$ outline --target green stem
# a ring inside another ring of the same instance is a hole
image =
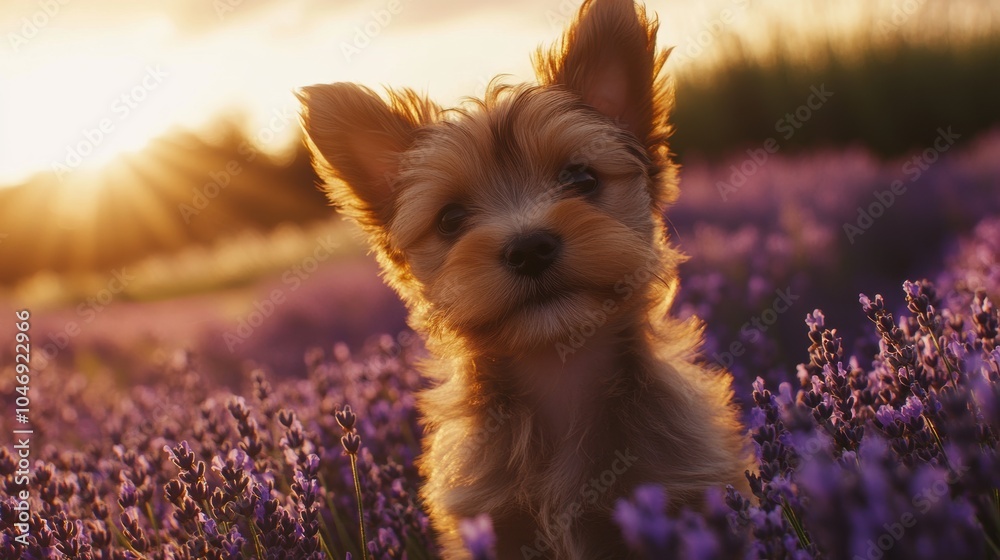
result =
[[[993,488],[993,500],[998,522],[1000,522],[1000,488]]]
[[[322,534],[318,534],[320,544],[327,556],[330,560],[334,560],[336,558],[328,545]]]
[[[983,516],[989,518],[995,531],[993,536],[1000,536],[1000,489],[994,488],[989,499],[992,503],[992,508],[988,508],[989,515]],[[1000,549],[991,535],[991,531],[987,527],[986,519],[980,518],[980,522],[985,539],[998,558],[1000,558]]]
[[[989,536],[989,535],[984,533],[985,540],[989,547],[997,557],[1000,557],[1000,547],[995,543],[993,541]]]
[[[360,481],[357,469],[357,461],[356,454],[350,454],[350,459],[355,486],[357,499],[362,552],[363,560],[368,560],[367,541],[364,523],[364,518],[362,500],[362,495]]]
[[[924,330],[926,330],[930,336],[933,342],[937,352],[941,359],[944,363],[951,377],[954,378],[956,377],[956,370],[955,370],[945,354],[937,338],[933,332],[932,333],[928,327]]]
[[[923,416],[928,427],[933,436],[936,443],[945,461],[947,462],[947,457],[943,446],[943,442],[937,429],[935,424],[930,418],[930,417],[925,414]],[[950,470],[950,464],[949,467]]]
[[[228,522],[216,516],[210,506],[208,500],[203,500],[202,505],[203,510],[209,518],[213,519],[221,529],[219,532],[220,536],[224,536],[228,534],[230,530],[230,526]]]
[[[159,534],[159,529],[152,510],[150,502],[145,502],[145,512],[150,521],[151,525],[153,529],[154,533]]]
[[[255,527],[253,519],[247,518],[248,524],[252,537],[255,549],[259,560],[263,560],[265,557],[263,549],[262,544],[259,538],[258,533]]]
[[[354,545],[353,539],[347,531],[338,512],[328,494],[325,494],[324,499],[328,510],[331,512],[340,542],[345,544],[346,549],[351,549]],[[322,487],[327,488],[322,472],[318,476]],[[330,534],[329,529],[321,515],[320,519],[325,531]],[[334,542],[332,538],[330,542]]]
[[[116,524],[112,522],[113,523],[106,523],[116,537],[118,541],[135,554],[142,560],[145,560],[146,557],[132,546],[128,539],[125,535],[123,531],[119,530]]]
[[[796,515],[783,499],[781,505],[783,513],[786,519],[792,526],[796,533],[797,538],[803,550],[809,550],[811,543]]]
[[[331,535],[322,512],[317,507],[317,518],[320,528],[317,536],[319,540],[320,544],[326,555],[331,560],[333,560],[338,557],[333,552],[327,540]],[[323,490],[324,498],[327,492]],[[325,488],[325,486],[321,486],[321,488]]]
[[[406,548],[409,558],[428,560],[432,560],[428,552],[426,546],[422,547],[416,538],[411,536],[407,542]]]

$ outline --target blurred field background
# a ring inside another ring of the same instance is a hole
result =
[[[148,364],[179,347],[193,350],[224,383],[240,385],[248,360],[281,375],[302,376],[305,349],[344,341],[356,347],[378,333],[396,333],[406,325],[396,296],[383,287],[352,226],[342,223],[319,191],[294,119],[291,89],[308,83],[346,80],[418,88],[446,105],[478,92],[495,73],[530,79],[529,52],[554,40],[578,6],[573,2],[488,2],[472,7],[439,0],[406,4],[355,53],[351,49],[382,3],[347,2],[334,8],[299,2],[153,8],[98,3],[109,15],[102,23],[70,3],[21,45],[0,64],[0,138],[3,187],[0,192],[0,313],[26,307],[34,312],[34,336],[44,357],[128,385],[143,379]],[[683,166],[681,201],[669,214],[676,242],[693,257],[682,272],[684,291],[678,309],[710,320],[709,354],[724,351],[745,323],[770,305],[775,290],[791,288],[798,298],[751,354],[735,360],[732,368],[791,372],[807,355],[803,316],[819,306],[851,336],[869,331],[856,312],[858,292],[894,291],[907,278],[934,274],[981,219],[1000,211],[1000,5],[989,1],[759,2],[649,2],[661,19],[660,45],[676,45],[669,66],[676,90],[674,149]],[[108,105],[161,59],[169,75],[80,167],[63,174],[52,169],[99,119],[93,118],[67,131],[56,126],[80,98],[107,115]],[[863,235],[850,239],[843,228],[897,179],[909,188]],[[126,67],[132,72],[105,94],[71,67],[109,51],[119,52],[93,80]],[[941,128],[960,138],[912,180],[907,163],[932,148]],[[9,4],[0,10],[0,28],[24,35],[24,21],[41,9],[33,4]],[[235,344],[229,339],[277,290],[284,297],[263,322]],[[723,197],[720,191],[741,167],[754,170],[736,190]],[[820,108],[804,111],[814,87],[834,93]],[[748,165],[770,138],[779,148],[763,161]],[[0,336],[11,337],[13,320],[0,322]],[[0,345],[0,361],[9,363],[12,345]],[[798,110],[799,127],[778,124]],[[115,277],[124,271],[129,279],[118,291]]]

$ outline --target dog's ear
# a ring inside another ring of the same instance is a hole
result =
[[[391,218],[394,198],[393,187],[399,168],[401,157],[413,141],[415,131],[432,110],[431,104],[410,91],[399,93],[390,92],[390,102],[386,103],[373,91],[349,82],[305,87],[295,93],[302,104],[302,123],[317,171],[325,181],[328,195],[339,208],[364,226],[381,227]]]
[[[577,18],[558,43],[548,51],[539,48],[534,61],[539,83],[565,87],[581,96],[583,101],[631,132],[650,148],[666,139],[666,113],[670,102],[668,89],[660,76],[668,52],[657,53],[655,43],[658,21],[647,18],[645,11],[631,0],[585,0]]]

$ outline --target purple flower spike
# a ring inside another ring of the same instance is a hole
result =
[[[118,502],[122,509],[133,507],[138,503],[138,496],[135,485],[129,479],[124,479],[120,490]]]
[[[896,412],[888,405],[882,405],[875,414],[876,419],[883,427],[892,425],[896,418]]]
[[[902,418],[905,422],[909,422],[918,418],[923,414],[923,406],[921,402],[918,398],[912,396],[907,398],[906,403],[901,409],[900,412]]]
[[[1000,320],[996,303],[1000,293],[1000,220],[982,222],[973,238],[943,259],[949,264],[935,282],[913,281],[885,296],[859,294],[860,311],[838,310],[835,326],[818,309],[806,315],[807,332],[787,337],[785,316],[772,325],[770,312],[747,308],[766,302],[765,286],[787,286],[808,310],[830,299],[818,298],[809,275],[786,269],[784,259],[823,254],[769,234],[759,257],[763,232],[745,234],[747,276],[714,265],[691,278],[676,302],[704,318],[707,352],[734,373],[732,387],[748,433],[748,474],[727,473],[727,481],[746,492],[709,493],[703,507],[687,510],[679,497],[630,478],[601,496],[611,502],[612,520],[622,530],[619,544],[601,557],[709,560],[756,558],[990,558],[1000,535],[995,519],[1000,470]],[[413,365],[422,349],[410,339],[379,336],[355,352],[343,344],[307,353],[305,378],[274,370],[280,381],[270,385],[257,365],[247,374],[254,384],[243,398],[213,364],[227,361],[167,357],[159,376],[137,378],[130,388],[86,382],[86,376],[54,361],[31,382],[45,395],[32,417],[48,441],[31,458],[32,475],[18,483],[19,457],[7,446],[0,446],[0,491],[12,497],[30,485],[28,531],[22,539],[14,524],[25,506],[15,499],[0,499],[0,558],[251,558],[341,559],[440,558],[442,551],[421,496],[417,460],[427,432],[415,403],[428,382]],[[470,559],[495,558],[495,546],[506,546],[486,515],[460,521],[458,546]],[[998,134],[985,157],[974,158],[1000,178]],[[735,258],[725,236],[705,245],[717,248],[720,265]],[[758,316],[772,329],[751,331],[737,335],[738,324]],[[705,252],[691,246],[695,270]],[[587,515],[566,529],[573,532],[590,522]],[[729,351],[738,336],[744,345],[739,356]],[[782,356],[809,355],[797,366]],[[812,229],[820,215],[813,214],[803,226]],[[87,351],[86,336],[73,341]],[[935,164],[947,173],[947,157]],[[787,256],[773,259],[780,245]],[[74,402],[69,414],[59,403]],[[0,427],[9,432],[11,416]]]
[[[357,434],[352,432],[345,435],[341,438],[341,442],[346,452],[351,455],[356,455],[360,447],[361,439]]]
[[[823,330],[825,325],[825,317],[822,311],[817,309],[811,313],[806,315],[805,322],[810,329],[811,330]],[[863,293],[862,296],[864,298]]]
[[[343,409],[335,414],[336,420],[345,431],[349,431],[353,430],[357,419],[356,415],[354,414],[350,405],[345,405]]]

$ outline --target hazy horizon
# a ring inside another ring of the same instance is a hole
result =
[[[286,143],[297,126],[288,116],[298,110],[291,91],[314,82],[355,81],[378,89],[381,85],[413,88],[444,104],[454,104],[463,96],[481,94],[490,77],[508,73],[516,81],[532,79],[529,55],[539,44],[552,44],[578,9],[578,1],[562,0],[465,3],[453,0],[322,3],[314,0],[244,3],[240,0],[217,0],[210,4],[191,0],[154,6],[99,0],[84,5],[65,0],[46,0],[28,4],[4,4],[0,9],[0,30],[4,31],[6,56],[0,57],[0,185],[13,186],[40,172],[98,168],[122,152],[139,151],[152,139],[175,127],[211,132],[206,126],[225,114],[246,115],[249,135],[271,152]],[[708,2],[653,0],[645,4],[661,18],[660,44],[677,46],[671,62],[679,68],[701,57],[711,58],[721,35],[736,34],[752,45],[765,43],[774,20],[785,19],[806,38],[814,27],[822,27],[827,37],[849,31],[862,14],[861,0],[824,6],[820,19],[805,5],[787,6],[775,1],[719,0]],[[890,18],[895,4],[881,1],[878,7]]]

